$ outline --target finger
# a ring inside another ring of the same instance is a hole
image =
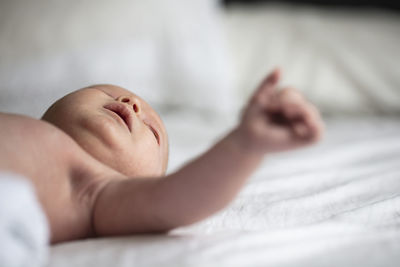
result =
[[[288,119],[296,120],[303,119],[306,114],[306,110],[303,110],[306,108],[306,104],[307,104],[303,97],[297,90],[290,88],[286,88],[279,92],[279,93],[277,97],[277,102],[282,110],[282,111]]]
[[[304,138],[310,138],[314,135],[315,129],[314,125],[316,120],[315,116],[315,112],[303,97],[297,90],[289,88],[285,88],[279,95],[279,101],[281,106],[282,112],[288,120],[288,121],[297,137]]]
[[[255,93],[253,94],[252,101],[259,102],[263,104],[267,104],[267,101],[270,95],[274,92],[277,85],[280,79],[281,73],[280,69],[279,68],[275,68],[261,83]]]
[[[300,138],[295,134],[293,130],[291,130],[286,127],[274,127],[268,134],[268,138],[266,138],[266,141],[269,142],[268,140],[274,140],[274,142],[268,144],[269,148],[273,150],[280,151],[289,150],[287,149],[292,149],[304,146],[310,143],[309,139],[304,138]]]
[[[300,137],[301,138],[305,138],[309,135],[309,131],[310,132],[308,128],[305,124],[301,122],[296,122],[298,123],[294,123],[293,128],[294,133],[295,131],[296,136]]]
[[[307,102],[306,100],[300,91],[292,87],[286,87],[282,89],[278,94],[279,99],[286,102]]]
[[[298,137],[303,138],[309,139],[311,141],[315,141],[319,140],[323,132],[323,123],[318,111],[315,107],[310,104],[306,103],[300,104],[300,103],[296,105],[292,104],[290,108],[286,108],[284,112],[290,121],[291,120],[293,130]]]
[[[307,117],[306,122],[310,130],[310,137],[313,141],[317,141],[322,137],[324,130],[324,124],[320,114],[317,108],[311,104],[307,104],[307,108],[309,113]]]
[[[304,99],[305,100],[297,102],[298,112],[303,120],[309,131],[309,135],[308,138],[313,140],[315,141],[319,140],[322,134],[323,134],[324,124],[320,114],[318,110],[315,106],[308,102]]]

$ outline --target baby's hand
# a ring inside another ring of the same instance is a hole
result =
[[[303,97],[299,91],[291,88],[287,88],[277,91],[277,85],[280,78],[280,71],[276,69],[266,77],[254,94],[244,111],[241,122],[237,129],[237,133],[240,137],[241,142],[246,148],[256,152],[262,153],[283,151],[311,144],[319,140],[323,132],[323,123],[317,109]]]

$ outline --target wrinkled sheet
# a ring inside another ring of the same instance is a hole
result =
[[[167,235],[146,235],[95,239],[65,243],[51,247],[50,267],[74,266],[250,266],[400,266],[400,118],[370,118],[327,119],[327,132],[322,142],[312,147],[291,152],[268,156],[232,204],[221,212],[195,225],[174,230]],[[230,126],[234,121],[202,119],[187,114],[166,119],[171,141],[171,172],[191,156],[201,152]]]

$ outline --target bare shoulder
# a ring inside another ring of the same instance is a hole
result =
[[[14,171],[18,172],[18,169],[21,168],[20,174],[25,174],[23,166],[28,165],[20,163],[28,163],[28,159],[33,157],[37,161],[46,157],[44,151],[48,150],[53,144],[61,139],[66,139],[61,131],[45,122],[27,116],[15,114],[0,113],[0,169]]]
[[[48,160],[55,159],[59,160],[73,158],[77,156],[84,157],[84,152],[74,140],[60,129],[49,123],[44,121],[23,115],[3,113],[0,112],[0,168],[2,167],[1,163],[6,161],[7,158],[13,158],[13,160],[33,157],[38,164],[42,158]],[[58,157],[62,155],[62,159]]]
[[[23,115],[0,112],[0,122],[2,126],[6,126],[0,128],[0,133],[4,133],[8,131],[6,130],[13,130],[9,128],[11,127],[10,126],[14,128],[15,127],[19,124],[22,123],[35,123],[39,120]]]
[[[82,238],[90,235],[90,228],[91,200],[96,193],[98,183],[92,170],[100,171],[106,168],[81,149],[77,143],[60,129],[47,122],[26,116],[0,112],[0,170],[21,174],[30,180],[34,186],[39,200],[48,218],[51,230],[52,242]]]
[[[4,113],[0,112],[0,123],[2,127],[0,127],[0,145],[4,145],[11,142],[11,140],[23,138],[27,142],[38,137],[37,135],[46,134],[48,138],[50,134],[61,136],[60,131],[56,128],[47,123],[37,119],[28,116],[16,114]]]

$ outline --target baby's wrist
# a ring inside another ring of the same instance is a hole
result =
[[[251,142],[246,134],[242,132],[239,128],[234,128],[231,132],[227,137],[228,140],[233,149],[239,153],[243,154],[247,156],[253,156],[251,157],[261,158],[265,155],[266,151],[263,150],[258,147]]]

